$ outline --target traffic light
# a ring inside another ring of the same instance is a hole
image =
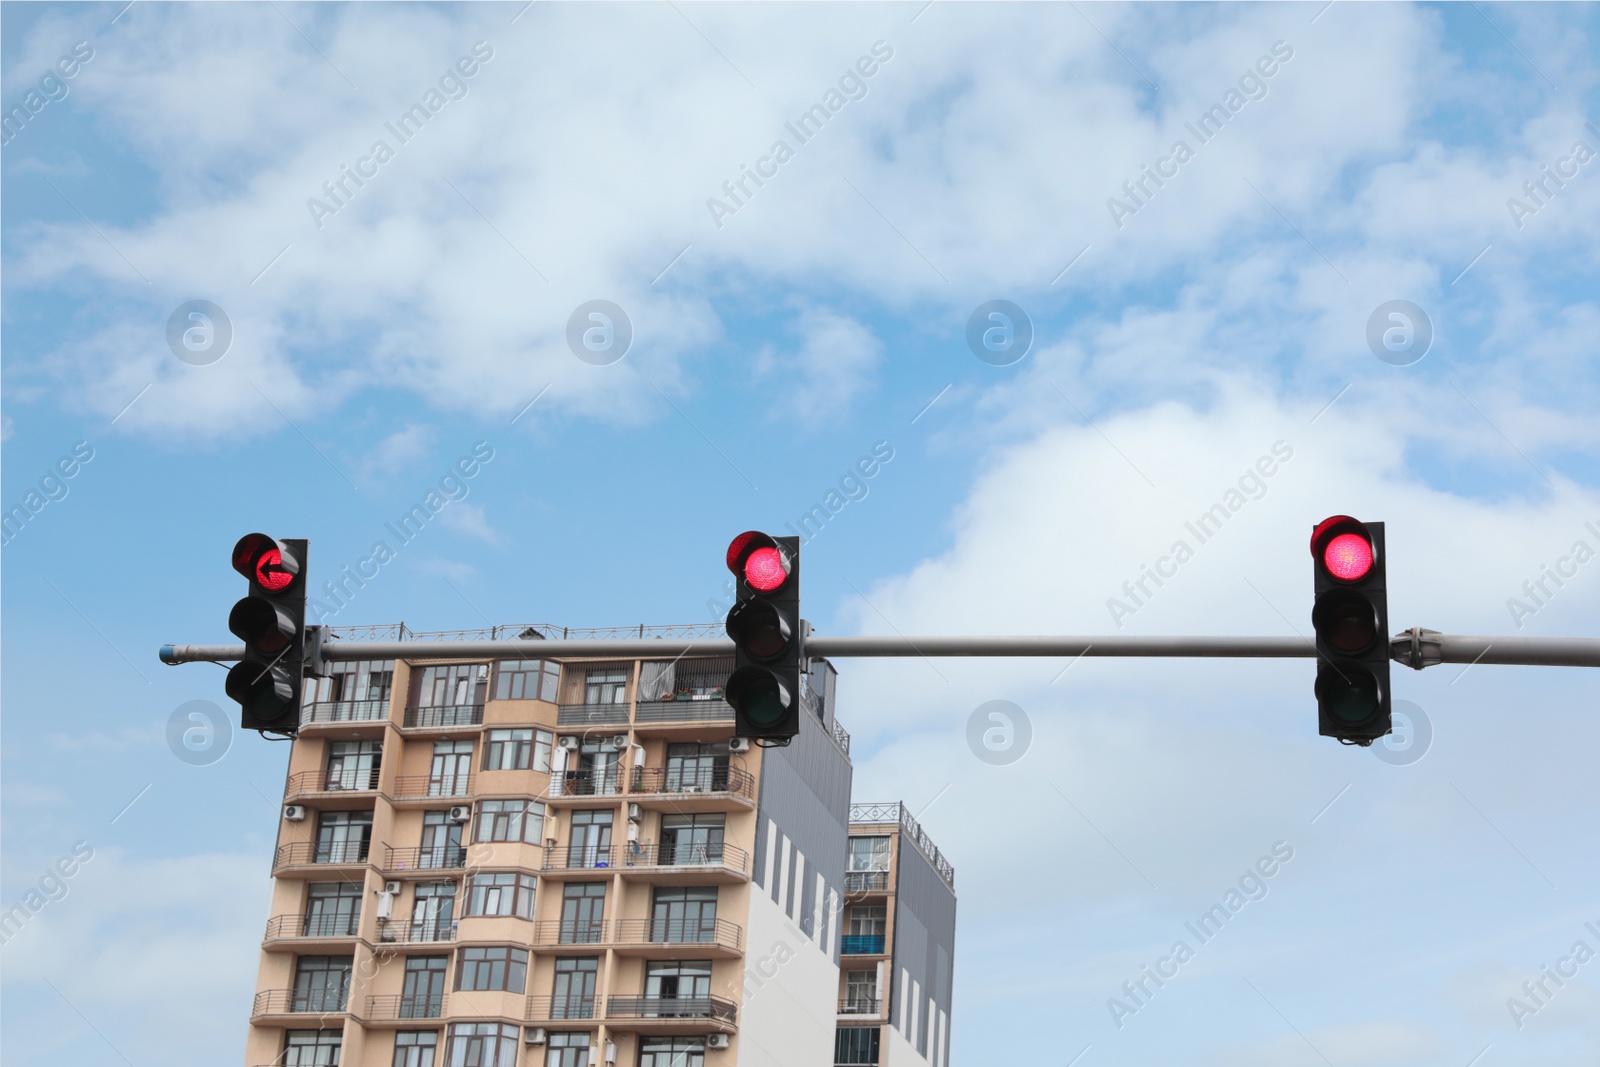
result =
[[[736,736],[785,743],[799,732],[800,685],[805,668],[803,649],[805,634],[799,604],[799,537],[774,538],[756,531],[742,533],[729,544],[725,560],[736,581],[736,602],[726,618],[726,631],[735,644],[735,667],[725,687],[725,697],[735,712]]]
[[[225,693],[241,705],[241,725],[243,729],[294,734],[298,728],[306,649],[306,539],[279,540],[254,532],[240,539],[232,551],[232,567],[249,581],[248,594],[231,608],[228,629],[245,643],[245,654],[227,673]]]
[[[1391,701],[1384,526],[1340,515],[1326,519],[1314,528],[1310,546],[1314,561],[1314,604],[1312,618],[1318,657],[1315,691],[1319,713],[1319,734],[1364,747],[1391,731]]]

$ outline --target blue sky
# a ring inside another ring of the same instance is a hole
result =
[[[315,576],[355,562],[478,441],[495,458],[333,621],[447,629],[526,621],[585,626],[708,620],[723,583],[721,548],[733,533],[797,520],[881,441],[894,456],[805,548],[806,613],[820,633],[1292,633],[1309,627],[1308,529],[1339,511],[1388,522],[1392,622],[1464,633],[1594,634],[1600,562],[1591,561],[1523,619],[1507,603],[1582,540],[1600,549],[1600,361],[1600,159],[1576,161],[1575,143],[1600,151],[1595,8],[1586,5],[1020,6],[6,5],[1,8],[4,107],[42,105],[3,147],[3,502],[10,510],[82,441],[93,453],[4,547],[3,906],[18,902],[80,840],[94,853],[3,950],[5,1057],[13,1063],[208,1063],[240,1053],[255,970],[285,749],[238,733],[220,762],[186,766],[166,747],[166,721],[185,700],[223,701],[217,667],[160,667],[159,643],[221,640],[237,585],[226,550],[250,529],[309,538]],[[1587,1065],[1600,1045],[1600,962],[1591,962],[1518,1027],[1506,1002],[1599,925],[1595,681],[1577,670],[1483,667],[1395,673],[1395,690],[1433,724],[1427,755],[1402,767],[1316,737],[1309,663],[841,661],[840,719],[854,733],[858,798],[907,800],[956,867],[961,903],[952,1059],[1099,1063]],[[1295,852],[1255,901],[1119,1029],[1106,1005],[1279,840]],[[1106,603],[1280,441],[1294,457],[1133,617],[1114,620]],[[1036,334],[1027,356],[1003,368],[976,359],[963,336],[974,308],[997,298],[1022,306]],[[992,767],[966,748],[968,716],[993,698],[1022,706],[1034,736],[1019,762]],[[624,308],[635,338],[621,361],[596,367],[567,348],[568,316],[596,298]],[[233,329],[228,353],[208,366],[181,362],[167,344],[168,317],[195,299],[220,305]],[[1434,337],[1419,363],[1393,367],[1368,348],[1368,319],[1396,298],[1422,307]],[[306,204],[383,138],[394,152],[331,216]],[[1206,144],[1186,130],[1277,47],[1280,60]],[[845,104],[803,145],[785,129],[878,47]],[[781,138],[794,153],[730,215],[707,207]],[[1194,153],[1130,215],[1107,205],[1183,139]],[[432,89],[441,106],[403,145],[386,128]],[[39,84],[80,41],[93,53],[66,79]],[[1522,190],[1549,166],[1571,175],[1532,202]]]

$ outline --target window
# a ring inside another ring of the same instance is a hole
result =
[[[418,707],[440,707],[481,704],[487,687],[488,664],[452,664],[424,667],[418,689]]]
[[[466,794],[469,790],[473,744],[472,740],[459,739],[434,741],[427,796],[457,796]]]
[[[557,957],[555,964],[555,976],[550,1017],[554,1019],[586,1019],[594,1017],[598,957]]]
[[[417,863],[418,868],[440,869],[464,866],[466,850],[462,844],[462,825],[452,820],[447,810],[424,811],[422,841]]]
[[[475,842],[521,842],[538,844],[543,830],[545,806],[537,801],[511,800],[483,800],[478,803],[477,825]]]
[[[314,857],[315,863],[360,863],[366,861],[370,842],[373,815],[371,811],[321,812],[318,818],[318,833]]]
[[[532,770],[549,773],[553,735],[549,731],[529,729],[493,729],[488,732],[488,740],[483,763],[483,770]]]
[[[419,884],[416,889],[411,921],[410,941],[433,941],[453,939],[454,926],[453,916],[456,887],[453,882],[432,882]]]
[[[589,670],[586,676],[585,705],[606,705],[626,703],[628,672],[622,669],[604,668]]]
[[[558,1032],[549,1034],[546,1058],[544,1067],[588,1067],[591,1036],[588,1032]]]
[[[723,858],[725,819],[724,814],[695,814],[691,815],[664,815],[662,819],[659,861],[662,866],[718,864]]]
[[[360,884],[337,882],[319,882],[310,884],[302,934],[308,937],[349,937],[357,934],[363,890]]]
[[[556,701],[561,666],[556,662],[536,660],[507,660],[496,663],[496,676],[495,699],[538,699],[552,702]]]
[[[472,916],[512,916],[524,919],[533,919],[536,880],[533,875],[508,872],[478,873],[472,875],[467,915]]]
[[[843,1010],[855,1013],[875,1013],[878,1007],[876,1002],[877,982],[876,970],[850,970],[845,973],[845,1005]]]
[[[891,844],[889,836],[851,836],[849,840],[848,871],[888,871],[890,863]]]
[[[515,1025],[496,1023],[464,1023],[451,1026],[449,1067],[516,1067],[519,1027]]]
[[[834,1061],[836,1065],[875,1065],[879,1063],[879,1030],[875,1027],[868,1028],[858,1027],[839,1027],[836,1032],[836,1047]]]
[[[401,1031],[396,1033],[395,1046],[395,1053],[392,1067],[434,1067],[438,1035],[435,1031]]]
[[[309,1031],[288,1031],[286,1035],[286,1046],[283,1062],[285,1067],[339,1067],[343,1028],[335,1027],[327,1030]]]
[[[314,703],[347,703],[369,701],[381,703],[385,712],[391,694],[395,661],[390,660],[339,662],[328,664],[328,677],[309,679],[305,700]],[[343,716],[336,714],[327,721],[345,721],[353,718],[382,717],[353,715],[355,709],[345,708]]]
[[[342,1012],[346,1010],[353,960],[353,956],[304,956],[297,959],[292,1010],[298,1012]]]
[[[850,908],[849,923],[849,934],[862,936],[883,935],[886,929],[886,908],[882,905],[857,905]]]
[[[604,911],[606,886],[604,882],[578,882],[565,885],[563,894],[560,939],[561,943],[584,944],[598,943],[604,940]]]
[[[442,1013],[448,957],[442,956],[414,956],[406,958],[403,990],[398,1017],[416,1019],[438,1018]]]
[[[673,1018],[703,1017],[710,1012],[710,989],[712,966],[710,961],[665,961],[647,963],[645,994],[647,1001],[646,1017]]]
[[[641,1045],[640,1067],[703,1067],[705,1062],[703,1038],[646,1038]]]
[[[667,747],[667,762],[665,770],[664,791],[669,793],[718,791],[728,789],[729,756],[726,743],[689,743],[671,743]]]
[[[716,912],[718,892],[715,887],[689,887],[685,888],[657,888],[654,892],[653,907],[649,937],[652,942],[680,943],[713,942],[716,936]]]
[[[501,946],[463,948],[460,952],[456,988],[463,991],[508,991],[518,993],[524,993],[528,958],[527,950]]]
[[[604,809],[575,810],[572,814],[568,853],[568,867],[602,868],[611,866],[611,836],[614,812]]]
[[[372,741],[336,742],[329,744],[325,783],[326,790],[369,790],[377,788],[381,761],[381,743]]]

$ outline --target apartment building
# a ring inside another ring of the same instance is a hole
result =
[[[733,736],[733,710],[721,699],[732,657],[613,660],[566,656],[467,663],[412,659],[335,663],[330,678],[309,681],[299,737],[292,745],[245,1063],[304,1067],[767,1067],[890,1062],[904,1046],[945,1067],[954,894],[938,958],[903,955],[910,906],[926,909],[900,830],[890,830],[887,963],[905,962],[918,994],[883,1020],[882,1059],[838,1058],[844,1016],[838,1013],[853,920],[849,735],[834,721],[835,671],[818,660],[803,689],[802,731],[787,748],[759,748]],[[415,635],[401,627],[335,630],[344,640],[720,637],[719,626],[578,631],[540,625]],[[892,965],[878,988],[896,989]]]
[[[953,869],[903,803],[858,803],[851,806],[845,883],[847,903],[842,926],[835,1065],[946,1066],[948,1061],[956,902]]]

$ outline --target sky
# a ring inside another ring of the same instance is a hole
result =
[[[1391,630],[1586,637],[1600,621],[1600,60],[1591,5],[968,5],[4,4],[0,9],[3,463],[3,590],[0,908],[40,901],[0,950],[0,1052],[10,1064],[209,1064],[243,1055],[287,749],[220,722],[205,761],[181,759],[168,728],[188,701],[226,702],[215,665],[160,666],[159,644],[221,642],[239,584],[226,553],[246,531],[308,538],[314,586],[390,546],[379,572],[322,621],[442,630],[531,622],[579,627],[720,621],[728,538],[826,513],[803,547],[805,614],[820,634],[1306,635],[1312,594],[1306,536],[1328,514],[1386,522]],[[852,734],[857,800],[905,800],[955,867],[959,903],[951,1063],[1556,1067],[1594,1063],[1600,1041],[1597,679],[1582,669],[1476,665],[1393,671],[1409,734],[1364,750],[1318,737],[1311,662],[1088,659],[840,660],[838,718]],[[1135,602],[1126,593],[1214,503],[1243,498],[1221,531]],[[981,706],[1000,699],[1021,710],[1004,761],[967,740]],[[1252,899],[1203,945],[1185,926],[1240,886]],[[386,527],[440,486],[449,503],[403,544]],[[1194,951],[1162,985],[1125,992],[1181,940]],[[470,480],[447,477],[473,450],[491,456]]]

